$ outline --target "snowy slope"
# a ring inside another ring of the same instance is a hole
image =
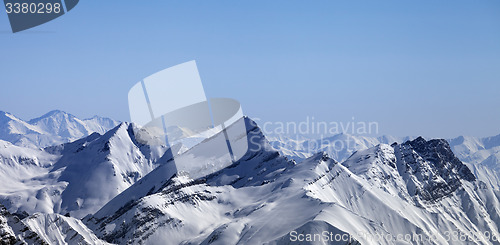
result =
[[[68,144],[63,151],[62,156],[50,172],[56,172],[61,171],[57,181],[69,183],[61,194],[62,201],[59,213],[70,212],[72,216],[81,217],[94,212],[108,201],[158,166],[157,160],[161,158],[165,151],[165,147],[159,146],[154,148],[136,143],[133,132],[133,124],[123,123],[102,136],[85,142],[78,141],[73,144]]]
[[[73,142],[40,149],[24,148],[0,140],[0,201],[12,212],[40,212],[22,220],[4,210],[0,216],[0,233],[2,239],[22,242],[29,230],[31,238],[51,244],[102,244],[106,242],[122,244],[292,244],[296,234],[326,232],[336,237],[349,238],[328,244],[453,244],[500,244],[494,240],[478,236],[485,232],[500,238],[500,196],[495,161],[484,161],[495,155],[497,138],[461,140],[453,141],[416,139],[409,141],[397,140],[393,137],[361,138],[344,134],[332,137],[330,142],[354,142],[353,147],[340,151],[332,150],[336,157],[348,159],[340,163],[321,150],[330,150],[332,145],[319,147],[319,153],[307,152],[309,139],[299,139],[295,142],[304,148],[291,150],[284,146],[280,152],[274,149],[254,122],[245,117],[249,149],[243,158],[218,172],[194,179],[184,173],[176,174],[175,162],[189,162],[203,166],[225,165],[226,158],[218,155],[218,151],[205,152],[218,136],[205,140],[190,149],[176,144],[170,151],[161,146],[151,147],[138,143],[133,133],[137,130],[133,124],[123,123],[102,135],[95,133]],[[64,135],[64,131],[54,130],[63,127],[41,120],[34,120],[29,124],[18,121],[17,130],[42,129],[39,125],[56,125],[42,130]],[[422,236],[422,241],[398,240],[398,235]],[[455,233],[467,238],[474,237],[476,241],[460,241],[460,237],[449,239]],[[299,244],[326,244],[322,240],[304,241]],[[462,159],[481,159],[472,163],[459,161],[454,152]],[[306,159],[299,162],[292,160],[286,156],[299,156]],[[88,214],[81,222],[72,217],[80,218]],[[73,217],[61,216],[68,213]]]
[[[134,126],[127,123],[122,123],[102,136],[96,133],[71,143],[46,148],[45,150],[19,147],[6,142],[1,142],[0,147],[0,203],[4,204],[10,212],[26,212],[30,214],[37,212],[67,214],[79,218],[96,211],[107,202],[158,166],[158,162],[167,150],[164,146],[152,147],[140,144],[135,140],[133,132]]]
[[[482,138],[468,137],[461,136],[454,139],[450,140],[450,144],[454,152],[460,160],[466,163],[469,167],[479,179],[493,186],[500,191],[500,135]]]
[[[51,200],[45,200],[42,205],[41,201],[45,198],[43,193],[56,193],[64,187],[65,183],[57,183],[54,176],[49,172],[54,163],[59,159],[59,156],[53,155],[38,149],[26,148],[13,145],[11,143],[0,140],[0,203],[3,204],[12,211],[21,210],[30,210],[29,206],[33,207],[37,206],[38,211],[45,212],[51,212],[52,206]]]
[[[293,184],[294,179],[287,179],[283,182],[273,183],[289,168],[293,168],[295,163],[281,156],[269,146],[257,127],[247,120],[250,149],[248,153],[241,161],[206,178],[194,180],[185,175],[175,175],[174,169],[170,169],[165,165],[158,168],[114,199],[93,216],[84,219],[91,228],[102,238],[110,242],[125,244],[139,244],[145,242],[151,244],[178,244],[184,242],[195,244],[235,244],[239,242],[243,244],[258,244],[280,240],[290,229],[304,226],[303,220],[309,221],[314,213],[320,209],[319,202],[303,199],[304,192],[297,192],[293,189],[286,189],[287,185]],[[306,205],[310,210],[300,215],[289,216],[289,210],[296,210]],[[317,223],[318,228],[326,225]],[[332,231],[341,232],[332,227]]]
[[[109,244],[97,238],[92,231],[87,228],[81,221],[77,219],[56,214],[42,214],[38,213],[23,219],[11,214],[0,204],[0,244],[23,244],[52,245],[79,244],[98,245]]]
[[[341,241],[335,244],[354,244],[358,241],[362,244],[396,244],[398,235],[418,235],[435,240],[407,241],[399,240],[397,244],[471,244],[467,241],[449,241],[446,232],[475,236],[484,232],[499,236],[499,193],[483,182],[476,179],[465,165],[455,157],[446,141],[442,140],[425,141],[421,138],[398,145],[391,146],[383,144],[357,152],[341,165],[324,153],[318,153],[299,163],[287,159],[273,149],[252,121],[247,120],[250,150],[244,158],[229,167],[203,178],[193,179],[186,175],[175,175],[175,170],[167,164],[156,169],[112,200],[94,215],[86,217],[84,221],[100,238],[112,243],[133,244],[291,244],[294,232],[331,232],[335,235],[348,235],[350,241]],[[499,244],[480,236],[476,244]],[[383,240],[374,240],[374,234],[385,236]],[[319,241],[300,244],[324,244]]]
[[[15,216],[10,213],[0,204],[0,244],[29,244],[46,245],[50,243],[48,243],[40,237],[37,233],[32,230],[23,222],[16,216]]]
[[[310,195],[328,203],[332,203],[331,207],[325,209],[316,219],[327,221],[338,228],[347,232],[358,235],[357,239],[363,244],[394,244],[399,235],[420,235],[425,238],[434,236],[433,240],[409,241],[399,240],[399,244],[469,244],[469,241],[452,241],[447,238],[447,232],[455,232],[469,236],[478,235],[487,232],[498,235],[498,210],[491,212],[485,209],[489,206],[482,202],[490,198],[483,199],[471,196],[479,184],[465,181],[461,188],[439,199],[423,201],[418,193],[412,194],[402,190],[402,196],[412,196],[413,201],[404,198],[397,192],[407,186],[398,186],[391,190],[391,184],[404,182],[404,177],[399,175],[386,176],[382,180],[364,175],[356,175],[339,165],[332,169],[333,174],[327,175],[314,183],[309,187],[311,191]],[[378,241],[369,235],[379,234],[386,237]],[[367,159],[358,163],[372,165],[372,160]],[[492,244],[492,242],[482,238],[479,244]],[[492,202],[498,207],[498,196],[491,198]],[[380,186],[384,179],[388,180],[388,185]],[[394,154],[388,154],[392,159]]]
[[[40,117],[27,122],[20,119],[9,113],[0,111],[0,139],[11,142],[16,145],[35,148],[44,147],[69,142],[76,140],[95,132],[103,134],[118,125],[118,122],[108,118],[97,117],[81,120],[72,115],[62,111],[54,110]]]
[[[462,136],[449,140],[452,148],[459,158],[465,161],[472,163],[480,163],[487,159],[490,155],[497,155],[500,150],[500,135],[495,136],[482,138]]]
[[[48,244],[60,245],[67,244],[88,244],[103,245],[108,243],[97,238],[94,233],[85,226],[80,220],[70,217],[66,217],[59,214],[43,214],[37,213],[22,220],[23,223],[32,231]]]

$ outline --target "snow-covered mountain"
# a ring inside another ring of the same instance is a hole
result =
[[[141,144],[136,141],[133,133],[134,125],[127,123],[122,123],[102,136],[96,133],[73,142],[41,149],[23,148],[4,141],[0,141],[0,202],[6,206],[10,212],[26,212],[30,214],[34,212],[68,214],[79,218],[96,211],[114,197],[157,167],[162,156],[168,158],[172,155],[164,154],[168,149],[164,146],[157,146],[153,147]]]
[[[0,204],[0,244],[12,245],[17,244],[34,244],[38,245],[67,244],[100,244],[98,245],[110,244],[97,238],[92,231],[87,228],[81,221],[74,218],[64,216],[57,214],[42,214],[38,213],[31,216],[27,217],[22,220],[17,216],[11,214]]]
[[[36,148],[50,146],[70,142],[89,135],[94,132],[102,134],[115,127],[119,122],[108,118],[104,118],[96,116],[89,119],[79,119],[72,115],[58,110],[54,110],[38,118],[33,119],[27,122],[22,120],[7,112],[0,111],[0,139],[14,144],[20,146]]]
[[[457,157],[467,164],[479,179],[491,185],[500,190],[500,135],[482,138],[468,137],[463,137],[463,136],[450,140],[450,144]]]
[[[500,212],[499,193],[486,183],[479,181],[463,163],[456,158],[445,140],[426,140],[420,138],[400,144],[381,144],[355,153],[345,162],[339,163],[324,153],[317,153],[299,163],[287,159],[271,147],[260,130],[251,120],[246,120],[250,150],[241,160],[218,172],[199,179],[192,179],[187,175],[178,175],[169,163],[160,166],[113,199],[94,215],[84,218],[84,222],[102,239],[112,243],[125,244],[291,244],[301,238],[297,234],[317,234],[315,242],[305,240],[297,244],[325,244],[324,232],[341,240],[330,244],[439,244],[470,244],[473,237],[476,244],[498,244],[498,242],[478,235],[484,233],[499,237]]]
[[[374,137],[353,135],[344,133],[320,139],[309,139],[304,137],[300,137],[293,138],[285,136],[274,136],[270,137],[270,144],[283,155],[295,160],[299,162],[319,152],[326,152],[330,156],[335,159],[342,162],[351,156],[354,152],[367,149],[380,144],[402,143],[417,137],[398,137],[388,136]],[[476,137],[462,136],[448,140],[452,150],[459,159],[465,163],[475,172],[482,176],[489,176],[481,180],[488,182],[489,181],[500,188],[500,135],[496,136],[481,138]]]
[[[225,165],[223,158],[203,152],[204,157],[196,157],[218,134],[188,149],[180,144],[168,149],[164,146],[151,147],[138,142],[135,137],[136,128],[133,124],[122,123],[104,134],[94,133],[72,142],[39,149],[22,147],[0,139],[0,202],[7,207],[0,216],[0,235],[2,240],[22,244],[103,244],[107,242],[115,244],[500,244],[500,194],[496,161],[486,161],[497,156],[499,143],[496,137],[443,140],[426,140],[420,137],[411,140],[386,136],[378,138],[361,137],[344,134],[332,137],[328,142],[352,142],[353,147],[337,150],[331,146],[318,147],[317,153],[310,151],[310,139],[297,139],[298,150],[283,144],[284,138],[274,138],[270,143],[252,120],[245,118],[249,150],[242,159],[217,172],[197,179],[176,171],[175,163],[189,161],[202,166]],[[24,127],[35,127],[36,120]],[[57,133],[64,134],[63,125]],[[340,239],[333,242],[325,239]]]
[[[58,214],[46,214],[36,213],[21,220],[29,229],[35,233],[47,244],[77,244],[100,245],[110,244],[96,237],[94,233],[89,229],[79,220],[72,217],[68,217]]]
[[[16,216],[15,216],[10,213],[0,204],[0,244],[48,244],[40,238],[40,236],[34,232],[24,223]]]

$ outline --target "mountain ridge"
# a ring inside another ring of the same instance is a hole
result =
[[[116,195],[157,167],[166,150],[166,146],[149,146],[138,143],[131,133],[135,126],[129,123],[122,123],[103,135],[95,133],[76,141],[42,149],[26,148],[13,145],[9,143],[6,148],[0,149],[0,174],[7,185],[2,185],[0,189],[0,199],[11,212],[27,212],[31,214],[36,212],[68,214],[80,218],[95,211]]]
[[[394,237],[398,234],[418,234],[427,238],[435,236],[435,240],[418,242],[414,244],[443,244],[446,240],[443,231],[461,231],[469,237],[479,231],[487,231],[498,236],[498,210],[488,209],[487,203],[498,206],[498,194],[488,187],[480,190],[481,182],[469,176],[470,172],[461,169],[467,167],[454,157],[447,141],[417,139],[403,143],[405,153],[396,145],[382,144],[353,154],[347,162],[339,163],[321,151],[298,163],[288,159],[273,149],[258,127],[248,119],[247,128],[250,149],[241,160],[220,171],[199,179],[190,179],[188,175],[177,175],[174,170],[158,168],[113,199],[94,215],[82,219],[100,238],[112,243],[123,244],[133,243],[144,244],[169,241],[173,244],[207,244],[211,243],[232,244],[289,244],[293,231],[300,230],[332,231],[352,237],[351,243],[372,244],[393,244],[389,241],[373,241],[359,234],[377,234]],[[418,160],[411,164],[403,158],[404,154]],[[492,242],[482,238],[481,242],[488,245]],[[406,163],[416,167],[408,170]],[[421,174],[419,169],[428,169]],[[350,244],[342,241],[337,244]],[[122,197],[134,197],[129,200]],[[355,169],[364,166],[368,168]]]
[[[73,141],[89,135],[94,132],[103,134],[115,126],[120,122],[107,118],[95,116],[87,119],[80,119],[70,114],[60,110],[53,110],[37,118],[25,121],[8,112],[0,111],[0,139],[7,141],[19,146],[35,148],[41,148],[45,147]]]
[[[419,241],[397,241],[403,244],[450,244],[444,232],[455,232],[471,237],[487,232],[500,238],[500,191],[494,177],[498,173],[490,166],[495,166],[496,137],[484,140],[465,137],[461,140],[426,139],[419,137],[394,144],[378,143],[371,147],[366,146],[371,140],[357,140],[359,149],[352,148],[339,154],[349,154],[346,160],[338,161],[325,151],[311,152],[307,158],[297,161],[275,149],[256,123],[245,116],[247,137],[248,151],[241,159],[218,171],[198,178],[192,178],[186,173],[178,173],[173,162],[185,158],[205,166],[214,166],[221,159],[213,157],[196,158],[198,149],[211,142],[210,138],[186,150],[177,145],[169,152],[164,146],[154,147],[141,144],[135,138],[135,124],[121,123],[104,134],[94,133],[72,142],[43,148],[25,148],[0,140],[0,168],[4,181],[17,184],[0,189],[0,199],[12,211],[29,211],[28,217],[20,221],[44,240],[58,237],[60,244],[71,244],[77,242],[67,237],[95,244],[110,242],[120,244],[155,244],[159,243],[184,244],[289,244],[297,232],[329,232],[333,235],[350,237],[350,241],[338,241],[332,244],[393,244],[398,235],[412,234],[433,240]],[[499,244],[491,239],[479,237],[476,244]],[[383,241],[373,240],[373,233],[386,237]],[[345,140],[356,136],[342,135],[333,139]],[[475,159],[476,163],[466,162],[460,158]],[[466,242],[457,241],[452,244],[470,244]],[[72,217],[84,217],[81,222]],[[385,137],[385,141],[392,141],[392,137]],[[54,229],[46,228],[53,223]],[[312,241],[303,244],[318,244]]]

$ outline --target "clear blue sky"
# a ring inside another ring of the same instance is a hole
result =
[[[100,1],[82,0],[71,12],[49,23],[21,33],[11,34],[6,12],[0,13],[0,110],[8,111],[24,119],[33,118],[53,109],[61,109],[80,117],[89,117],[96,114],[128,121],[127,91],[141,79],[162,69],[193,59],[197,62],[208,97],[231,97],[241,101],[245,114],[265,121],[299,121],[313,115],[317,121],[350,121],[352,117],[362,121],[378,121],[381,134],[404,135],[422,135],[430,137],[452,137],[460,135],[485,136],[500,134],[500,0],[417,1],[388,0],[346,1],[317,0],[255,1],[126,1],[112,0]]]

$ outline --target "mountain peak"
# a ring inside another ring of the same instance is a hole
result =
[[[102,119],[108,119],[110,118],[103,117],[96,115],[93,116],[88,118],[83,119],[83,120],[87,120]]]
[[[313,161],[321,161],[325,162],[326,161],[331,160],[335,161],[335,159],[331,158],[326,152],[322,151],[317,153],[316,153],[307,159],[309,159]]]
[[[475,177],[467,166],[462,163],[455,155],[451,149],[449,144],[447,140],[441,139],[434,139],[427,141],[421,137],[419,137],[412,141],[408,141],[404,144],[408,144],[412,146],[414,150],[423,156],[427,160],[434,163],[437,168],[450,167],[452,171],[455,170],[459,178],[469,181],[474,181]]]
[[[19,119],[11,113],[3,111],[0,111],[0,121],[7,120],[14,120],[18,121],[21,119]]]
[[[400,174],[407,183],[408,189],[408,193],[413,196],[419,196],[424,200],[433,202],[441,198],[449,195],[462,186],[461,180],[472,181],[476,180],[470,169],[457,158],[452,151],[447,141],[443,139],[435,139],[427,141],[420,136],[414,140],[406,142],[402,144],[394,146],[394,150],[397,157],[397,167]]]
[[[74,115],[67,113],[61,110],[53,110],[37,118],[32,119],[28,121],[28,123],[33,124],[35,124],[40,121],[44,119],[55,118],[66,118],[66,117],[71,119],[76,118]]]
[[[56,110],[52,110],[47,113],[46,112],[46,116],[48,114],[53,114],[51,115],[56,114],[69,114],[61,110],[55,109]]]
[[[138,144],[133,133],[133,124],[124,121],[103,135],[96,133],[76,141],[62,145],[56,149],[49,149],[50,152],[58,152],[62,155],[54,165],[51,171],[61,173],[57,180],[69,183],[61,193],[62,202],[60,204],[61,213],[69,212],[72,217],[81,217],[94,212],[112,198],[129,187],[159,165],[158,161],[166,150],[160,146],[156,147]]]

